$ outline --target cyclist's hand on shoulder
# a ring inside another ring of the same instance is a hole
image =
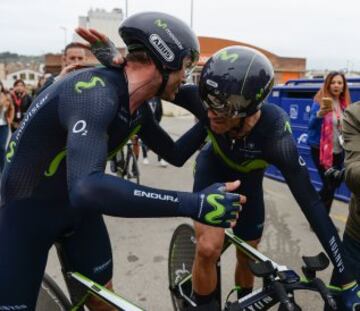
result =
[[[236,182],[222,183],[216,183],[197,193],[198,197],[198,209],[197,214],[194,218],[195,220],[208,225],[227,228],[235,226],[241,210],[241,204],[246,203],[246,197],[235,193],[229,193],[239,187],[241,181],[234,181]]]
[[[88,29],[81,27],[74,29],[78,35],[88,42],[88,44],[78,43],[82,47],[90,50],[99,61],[103,65],[107,67],[114,67],[119,68],[124,62],[124,58],[118,50],[113,42],[105,35],[99,32],[94,29]]]
[[[347,289],[342,289],[342,290],[339,296],[338,303],[338,309],[344,311],[360,311],[360,287],[358,283],[354,282],[351,286],[346,288]]]

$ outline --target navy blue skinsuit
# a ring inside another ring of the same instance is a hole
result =
[[[185,202],[180,192],[154,189],[134,184],[104,173],[106,162],[133,133],[137,132],[146,144],[170,163],[181,166],[206,137],[206,132],[201,124],[196,125],[181,137],[176,143],[159,127],[147,105],[142,105],[136,113],[130,115],[127,82],[122,70],[98,69],[78,70],[44,90],[31,105],[20,127],[12,136],[6,156],[6,164],[1,181],[0,234],[0,310],[33,310],[47,259],[48,249],[60,238],[71,268],[102,284],[108,283],[112,274],[112,259],[110,243],[102,214],[127,217],[163,217],[184,215],[179,206]]]
[[[344,266],[342,256],[341,243],[335,228],[310,180],[305,162],[298,153],[287,114],[277,106],[270,104],[264,104],[261,110],[261,116],[258,122],[249,135],[243,138],[233,139],[227,134],[219,135],[211,131],[208,123],[210,141],[202,150],[198,156],[196,162],[193,191],[198,191],[205,188],[215,182],[229,181],[240,179],[241,183],[239,192],[247,196],[247,202],[243,208],[234,231],[242,238],[246,240],[254,240],[260,238],[263,230],[264,214],[264,205],[262,184],[265,169],[268,164],[275,165],[282,173],[293,195],[333,263],[338,274],[343,284],[350,282],[353,278]],[[206,122],[207,117],[198,94],[198,87],[189,85],[184,87],[177,97],[177,104],[182,105],[196,115],[198,119]]]

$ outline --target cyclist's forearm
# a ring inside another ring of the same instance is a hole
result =
[[[285,179],[293,195],[318,238],[324,249],[332,261],[342,283],[349,283],[353,279],[347,267],[345,267],[343,260],[343,253],[341,243],[335,227],[330,218],[318,194],[312,184],[307,170],[305,161],[299,155],[295,143],[290,135],[286,135],[283,139],[273,143],[269,148],[271,157],[270,163],[274,163],[279,168]]]
[[[187,201],[197,200],[196,194],[166,190],[162,190],[148,187],[135,184],[114,176],[107,175],[103,173],[97,173],[86,177],[76,182],[70,192],[70,198],[72,205],[76,208],[85,209],[112,216],[136,218],[188,216],[192,218],[191,211],[186,210],[183,205]]]
[[[327,254],[331,260],[338,274],[342,284],[351,282],[354,279],[343,261],[343,254],[342,245],[336,229],[325,208],[320,198],[311,184],[306,172],[302,170],[304,172],[298,172],[292,175],[297,179],[296,185],[294,188],[294,182],[287,179],[290,188],[301,209]]]
[[[179,167],[183,165],[199,148],[203,143],[206,137],[207,133],[203,124],[199,122],[190,129],[184,134],[175,142],[168,136],[164,136],[161,139],[158,135],[150,137],[144,137],[144,140],[147,146],[171,164]],[[160,139],[162,143],[159,144]]]

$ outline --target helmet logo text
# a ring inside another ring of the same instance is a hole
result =
[[[151,44],[160,54],[167,62],[170,62],[174,60],[175,56],[173,52],[163,40],[156,34],[151,34],[149,40],[149,41]]]
[[[176,36],[169,28],[167,24],[168,23],[166,23],[159,19],[158,19],[156,20],[155,20],[154,24],[158,27],[164,30],[174,42],[178,47],[179,49],[183,49],[183,46],[179,39]]]
[[[227,54],[229,53],[225,50],[223,51],[221,51],[218,55],[219,58],[224,61],[231,61],[229,62],[234,63],[239,57],[239,55],[235,53],[233,53]]]
[[[160,19],[156,19],[158,20],[154,20],[156,21],[154,22],[156,26],[158,26],[160,28],[165,29],[167,28],[167,24],[161,20]]]
[[[218,83],[217,83],[214,81],[210,79],[208,79],[206,80],[206,84],[207,84],[212,87],[214,88],[218,88]]]

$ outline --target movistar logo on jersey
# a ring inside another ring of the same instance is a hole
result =
[[[105,87],[105,83],[101,78],[97,76],[93,76],[89,82],[81,81],[76,82],[75,86],[75,90],[76,92],[81,94],[83,91],[83,90],[95,88],[99,83],[102,87]]]
[[[240,56],[236,53],[228,53],[227,50],[225,50],[218,53],[217,57],[224,61],[231,61],[229,62],[234,63],[239,57]]]
[[[9,150],[6,154],[6,160],[9,164],[10,163],[12,158],[14,155],[15,151],[16,143],[15,141],[11,141],[8,148]]]
[[[154,24],[158,27],[162,29],[166,29],[167,27],[167,23],[162,21],[161,19],[156,19],[158,20],[155,20]]]
[[[212,224],[219,224],[223,221],[220,219],[225,213],[225,207],[220,203],[216,200],[220,200],[224,199],[224,196],[220,194],[211,194],[206,197],[207,202],[215,209],[213,211],[209,212],[205,215],[205,219],[207,223]]]
[[[161,38],[159,35],[155,34],[151,34],[149,38],[149,41],[151,44],[167,62],[170,62],[174,60],[175,56],[173,52],[168,46]]]
[[[51,177],[54,176],[57,171],[59,167],[59,166],[64,158],[65,158],[66,154],[66,150],[63,150],[55,156],[55,157],[51,162],[49,168],[45,171],[44,175],[47,177]]]

